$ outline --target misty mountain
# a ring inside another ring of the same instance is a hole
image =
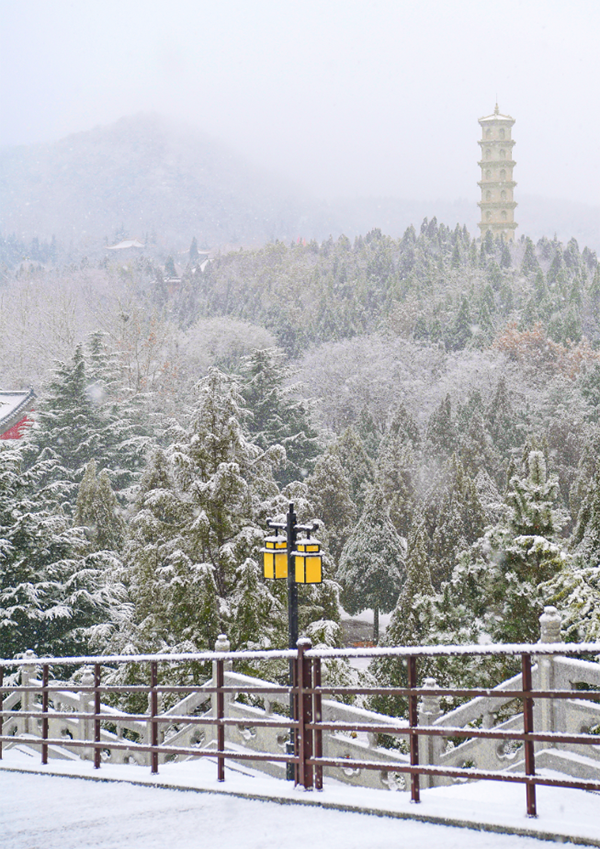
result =
[[[121,119],[112,125],[75,134],[53,144],[15,147],[0,152],[0,231],[4,234],[15,233],[20,240],[35,237],[48,240],[54,234],[59,241],[93,251],[126,235],[186,249],[195,235],[200,245],[261,243],[278,238],[297,237],[303,216],[302,203],[269,175],[257,170],[219,143],[190,128],[151,114]]]
[[[277,239],[290,240],[363,235],[375,228],[397,239],[407,227],[435,217],[450,227],[465,224],[473,236],[478,235],[479,210],[474,200],[413,200],[371,197],[325,201],[308,198],[292,183],[257,168],[219,142],[190,127],[152,114],[123,118],[112,125],[78,133],[51,144],[14,147],[0,151],[0,234],[25,242],[34,238],[49,241],[54,235],[66,251],[94,255],[103,252],[105,246],[129,235],[167,252],[187,250],[194,235],[201,247],[260,245]],[[517,233],[536,239],[555,235],[565,243],[574,236],[580,244],[600,252],[600,207],[518,194]]]

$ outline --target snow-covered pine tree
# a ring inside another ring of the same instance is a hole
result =
[[[210,562],[200,561],[195,557],[193,539],[189,530],[194,520],[194,509],[178,489],[169,461],[162,450],[156,450],[142,478],[130,523],[131,531],[124,558],[130,579],[130,593],[135,611],[133,632],[129,639],[140,650],[172,650],[178,646],[190,650],[211,649],[222,626],[221,604],[216,586],[214,566]]]
[[[358,514],[356,506],[352,499],[350,482],[343,468],[335,446],[330,446],[317,460],[313,474],[307,480],[308,493],[317,515],[327,528],[329,551],[337,563],[351,527],[356,521]]]
[[[234,589],[236,568],[248,557],[256,556],[262,542],[264,526],[273,500],[279,492],[272,473],[285,454],[280,446],[272,446],[264,451],[249,439],[243,428],[243,400],[233,379],[213,368],[197,386],[198,398],[187,428],[178,428],[169,452],[182,495],[194,518],[187,532],[190,556],[197,563],[210,563],[215,571],[215,579],[219,595],[225,599]]]
[[[236,570],[234,589],[229,599],[231,625],[228,635],[234,650],[262,649],[286,644],[287,636],[284,632],[284,611],[282,603],[271,593],[270,588],[263,580],[255,558],[247,558]]]
[[[427,534],[424,523],[420,523],[414,530],[409,538],[406,562],[406,578],[384,639],[385,646],[416,646],[426,644],[430,634],[432,619],[432,611],[435,594],[431,578],[427,551],[428,547]],[[406,664],[401,660],[387,657],[375,659],[370,665],[370,671],[379,686],[386,687],[402,687],[407,685]],[[404,715],[406,711],[406,699],[398,696],[377,696],[372,701],[372,706],[375,710],[392,715]],[[421,679],[426,676],[429,667],[421,661],[419,669]]]
[[[359,512],[363,509],[367,488],[374,482],[374,470],[373,463],[357,431],[353,426],[349,426],[336,441],[335,445],[341,464],[350,484],[350,495]]]
[[[440,492],[435,492],[437,501],[432,503],[428,512],[432,514],[433,537],[431,542],[430,553],[433,580],[436,586],[448,579],[457,560],[459,553],[473,543],[482,535],[485,525],[485,514],[479,500],[474,482],[464,471],[461,461],[454,454],[447,468],[445,485]]]
[[[425,443],[425,451],[427,456],[436,461],[450,457],[455,450],[458,440],[452,413],[452,405],[449,393],[430,417],[427,427]]]
[[[544,457],[541,451],[533,451],[528,454],[525,474],[512,476],[506,500],[509,508],[507,520],[490,529],[473,546],[468,555],[460,559],[452,575],[452,591],[458,602],[471,609],[473,617],[481,634],[486,634],[495,642],[535,642],[539,635],[539,618],[548,599],[546,583],[560,572],[569,558],[559,537],[561,517],[554,507],[558,486],[556,479],[547,475]]]
[[[30,494],[38,491],[32,470],[23,475],[20,469],[20,450],[12,445],[1,449],[0,505],[0,655],[12,658],[16,653],[31,649],[40,655],[83,654],[102,647],[102,636],[106,627],[121,617],[125,598],[123,588],[106,558],[98,558],[88,552],[86,542],[80,530],[72,528],[69,519],[59,510],[49,511],[42,497],[38,500]]]
[[[88,464],[79,488],[75,511],[74,525],[86,528],[86,534],[94,551],[105,550],[120,551],[124,540],[125,526],[106,470],[102,470],[101,474],[96,475],[96,464],[93,459]]]
[[[155,446],[153,417],[150,411],[152,404],[148,395],[140,391],[136,392],[129,387],[125,375],[125,369],[119,355],[111,349],[105,334],[96,331],[88,338],[86,362],[87,393],[95,405],[100,427],[98,451],[94,456],[101,468],[107,469],[111,485],[123,504],[131,495],[131,488],[138,480],[145,466],[147,455]]]
[[[395,412],[380,444],[376,464],[376,476],[378,485],[381,489],[388,505],[390,518],[400,536],[407,537],[410,532],[417,499],[414,480],[416,469],[416,450],[419,444],[419,434],[416,425],[403,405],[399,405]]]
[[[293,480],[303,480],[312,470],[319,451],[317,432],[310,423],[307,403],[298,396],[298,387],[289,383],[290,371],[285,364],[286,354],[281,349],[271,348],[255,351],[243,360],[241,369],[243,380],[241,392],[248,410],[247,427],[252,438],[263,451],[276,444],[282,445],[286,452],[286,463],[274,473],[277,481],[283,487]]]
[[[374,612],[374,643],[379,642],[379,612],[389,612],[395,605],[405,577],[406,541],[400,537],[389,517],[384,495],[376,483],[368,494],[363,512],[354,530],[348,538],[342,552],[337,576],[342,585],[342,604],[349,613],[354,614],[371,607]]]
[[[32,468],[38,485],[38,494],[46,497],[47,503],[53,507],[57,504],[74,505],[77,495],[77,487],[83,476],[87,463],[99,453],[101,424],[97,408],[87,391],[88,384],[82,347],[78,345],[70,363],[58,363],[52,378],[40,401],[36,414],[36,424],[26,438],[23,455],[26,466]]]

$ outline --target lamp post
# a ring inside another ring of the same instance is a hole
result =
[[[267,519],[267,526],[275,531],[275,535],[266,538],[263,552],[264,577],[268,579],[287,579],[288,591],[288,620],[289,648],[296,649],[298,640],[298,584],[322,583],[322,560],[319,541],[309,536],[319,528],[317,522],[310,525],[298,525],[293,503],[290,501],[285,523],[280,523]],[[295,731],[291,728],[288,752],[294,754],[295,742]],[[286,774],[287,780],[294,780],[294,765],[288,762]],[[290,696],[290,718],[295,719],[295,700],[292,692]],[[290,660],[290,686],[294,687],[294,663]],[[301,539],[297,538],[300,531],[307,535]],[[280,535],[279,531],[284,531],[286,535]]]

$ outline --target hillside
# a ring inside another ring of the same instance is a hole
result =
[[[172,247],[187,248],[195,235],[200,244],[255,243],[297,236],[303,206],[268,175],[257,171],[219,143],[191,129],[151,115],[138,115],[92,131],[79,133],[52,144],[13,148],[0,152],[0,232],[26,240],[35,237],[46,240],[53,236],[67,245],[83,246],[92,253],[125,233]]]

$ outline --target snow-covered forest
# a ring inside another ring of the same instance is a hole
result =
[[[128,653],[206,649],[225,631],[235,649],[285,646],[287,638],[286,586],[263,580],[260,554],[268,517],[282,517],[292,499],[301,522],[317,520],[325,554],[325,582],[301,589],[300,629],[318,643],[341,644],[340,605],[352,615],[367,608],[392,614],[390,627],[375,638],[388,644],[536,641],[542,606],[554,603],[563,615],[565,639],[600,639],[600,416],[600,266],[594,253],[572,241],[519,239],[514,245],[472,238],[464,228],[449,229],[434,219],[394,240],[375,230],[360,238],[288,243],[206,257],[194,239],[188,254],[58,262],[55,244],[21,246],[28,259],[14,261],[5,238],[0,301],[1,388],[35,387],[36,423],[22,440],[3,443],[0,494],[0,654],[9,658],[31,648],[39,654]],[[387,684],[401,679],[403,669],[380,663],[364,674]],[[470,673],[448,666],[435,669],[439,681],[465,681]],[[490,683],[511,670],[487,667]],[[402,701],[378,706],[402,713]],[[330,675],[359,674],[340,665]]]

